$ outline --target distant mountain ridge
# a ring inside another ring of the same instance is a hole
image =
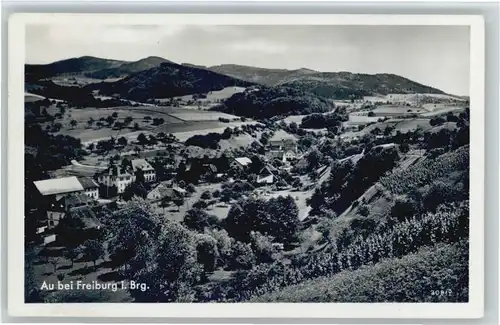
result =
[[[139,101],[155,98],[166,98],[198,93],[205,93],[215,90],[220,90],[226,87],[236,86],[247,87],[255,84],[250,82],[241,80],[205,69],[186,65],[182,65],[170,62],[163,62],[158,66],[132,74],[126,78],[113,82],[105,82],[86,86],[105,95],[119,95],[120,97]]]
[[[49,64],[25,64],[25,78],[30,81],[53,77],[61,75],[76,74],[83,74],[105,69],[115,68],[127,62],[126,61],[114,60],[100,58],[89,56],[83,56],[81,57],[57,61]]]
[[[352,97],[357,98],[364,96],[381,94],[385,95],[391,93],[425,93],[446,94],[438,89],[418,83],[403,77],[393,74],[361,74],[346,72],[320,72],[313,70],[304,68],[295,70],[273,69],[268,69],[228,64],[228,65],[213,66],[208,69],[244,80],[262,84],[269,86],[283,86],[295,88],[311,92],[321,96],[332,98],[343,99]]]
[[[149,69],[159,65],[164,62],[172,62],[160,57],[152,56],[135,61],[126,61],[105,59],[89,56],[83,56],[78,58],[74,58],[58,61],[48,64],[42,64],[38,65],[28,64],[25,65],[25,71],[26,79],[31,81],[65,75],[79,75],[92,78],[101,79],[126,77],[134,73]]]
[[[159,66],[161,63],[168,62],[172,63],[172,62],[163,58],[154,56],[151,56],[146,58],[131,62],[125,63],[117,67],[99,70],[95,72],[88,74],[88,76],[99,79],[114,78],[119,78],[128,76],[135,73]]]
[[[271,69],[231,64],[223,64],[225,65],[212,66],[207,68],[213,71],[231,76],[236,78],[269,86],[276,86],[284,80],[305,75],[312,73],[318,73],[318,71],[303,68],[294,70],[278,69]]]
[[[441,90],[421,84],[394,74],[364,74],[345,72],[321,72],[305,68],[291,70],[262,68],[232,64],[227,64],[208,67],[186,63],[178,64],[160,57],[152,56],[132,62],[99,58],[87,56],[77,58],[67,59],[44,65],[25,65],[26,82],[35,84],[39,80],[52,78],[63,75],[81,76],[101,80],[123,78],[119,81],[87,86],[94,90],[99,90],[103,94],[114,94],[130,99],[164,98],[196,93],[204,93],[214,90],[219,90],[228,86],[247,86],[257,84],[274,87],[286,87],[295,89],[331,99],[358,99],[364,96],[385,95],[392,93],[400,93],[404,94],[419,93],[446,94]]]

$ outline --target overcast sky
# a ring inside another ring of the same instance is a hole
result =
[[[59,60],[87,55],[120,60],[136,60],[149,56],[159,56],[178,63],[189,63],[207,66],[232,63],[267,68],[295,69],[303,67],[325,72],[347,71],[361,73],[394,73],[424,84],[438,88],[446,92],[461,95],[469,95],[469,26],[149,26],[29,25],[26,29],[26,62],[32,64],[48,63]]]

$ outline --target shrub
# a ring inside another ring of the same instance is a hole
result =
[[[365,217],[369,215],[370,212],[368,207],[366,205],[362,205],[358,210],[358,211],[360,215]]]

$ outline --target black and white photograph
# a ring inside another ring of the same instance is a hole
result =
[[[23,194],[24,216],[18,217],[25,225],[16,236],[23,238],[24,304],[81,303],[367,303],[471,303],[471,288],[472,224],[482,222],[480,207],[471,205],[471,188],[481,180],[481,164],[473,180],[470,165],[475,148],[472,117],[484,108],[472,102],[471,24],[349,24],[302,24],[250,23],[218,24],[218,18],[209,23],[162,23],[159,19],[126,22],[99,19],[94,23],[73,19],[26,22],[24,28],[22,74],[24,97],[15,110],[24,109],[24,146]]]

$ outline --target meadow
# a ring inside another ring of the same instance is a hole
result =
[[[390,116],[407,115],[418,114],[426,112],[425,110],[417,108],[407,106],[395,105],[381,105],[383,106],[379,106],[373,110],[372,110],[375,115],[378,116]]]
[[[220,90],[210,92],[206,94],[208,96],[205,98],[199,98],[195,101],[201,101],[202,103],[211,102],[215,102],[223,100],[228,98],[237,93],[243,92],[246,89],[243,87],[227,87]],[[174,97],[174,99],[179,99],[186,102],[192,100],[196,99],[193,99],[193,95],[186,95],[182,96]],[[170,98],[165,98],[163,99],[158,99],[161,101],[170,101]]]
[[[60,134],[69,135],[79,139],[85,143],[95,142],[113,137],[123,136],[128,139],[135,139],[139,133],[157,133],[162,132],[176,134],[183,141],[195,134],[204,134],[212,132],[222,132],[227,127],[236,127],[245,124],[252,124],[256,122],[241,122],[239,117],[219,112],[187,109],[183,107],[133,106],[122,106],[124,107],[100,108],[90,108],[80,109],[72,108],[66,109],[62,117],[55,121],[61,124]],[[120,130],[112,128],[103,120],[113,114],[117,114],[115,121],[123,122],[128,117],[132,118],[132,122]],[[46,111],[52,115],[60,113],[60,109],[52,105]],[[156,118],[163,118],[163,123],[159,125],[153,125],[152,121]],[[35,100],[36,96],[26,95],[28,100]],[[91,127],[88,122],[91,118],[94,122]],[[134,128],[134,123],[138,123],[138,129]],[[73,120],[77,121],[75,125],[70,125]],[[221,118],[230,122],[220,122]],[[99,119],[102,126],[98,125]]]

